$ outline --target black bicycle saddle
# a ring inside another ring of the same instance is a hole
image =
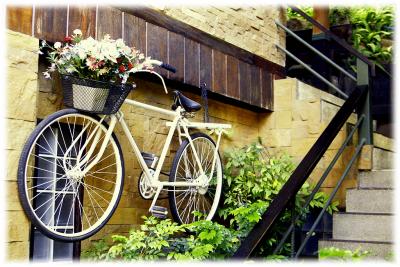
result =
[[[198,103],[194,101],[183,95],[180,91],[176,90],[173,92],[174,96],[174,103],[172,106],[172,110],[176,110],[177,107],[180,106],[186,111],[189,112],[193,112],[197,111],[201,109],[201,104]]]

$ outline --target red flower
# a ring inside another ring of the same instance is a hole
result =
[[[122,65],[120,65],[119,68],[119,72],[121,73],[126,71],[126,68]]]
[[[123,59],[120,57],[116,59],[117,61],[117,63],[121,63]]]
[[[67,36],[64,38],[64,42],[71,43],[73,39],[72,38],[71,36]]]
[[[128,64],[128,70],[131,70],[133,67],[133,65],[130,61]]]

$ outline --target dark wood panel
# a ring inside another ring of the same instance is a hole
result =
[[[204,83],[205,83],[207,88],[211,89],[212,85],[212,49],[204,45],[200,45],[200,85]]]
[[[26,6],[27,7],[17,6],[7,6],[6,14],[7,18],[7,25],[6,27],[11,30],[23,33],[28,35],[32,35],[32,15],[33,17],[32,7]]]
[[[278,74],[273,73],[274,80],[285,79],[286,77],[286,76]]]
[[[250,103],[251,97],[251,79],[250,74],[251,76],[250,69],[250,65],[244,62],[240,61],[239,62],[239,85],[240,99],[245,102]]]
[[[58,41],[62,41],[67,34],[66,32],[67,26],[67,6],[48,7],[42,6],[35,6],[35,19],[34,35],[36,38],[43,39],[53,42]]]
[[[221,94],[226,95],[227,79],[226,55],[217,50],[213,50],[213,57],[212,78],[212,82],[213,86],[212,87],[213,91]]]
[[[272,74],[263,69],[261,71],[262,78],[261,81],[261,92],[262,96],[261,107],[266,108],[272,110],[273,108],[273,79]]]
[[[251,81],[251,100],[250,102],[252,105],[261,106],[261,77],[260,68],[256,66],[252,65],[251,65],[250,69]]]
[[[95,38],[96,30],[96,6],[69,6],[69,16],[68,35],[71,35],[75,29],[81,29],[82,33],[85,38],[90,36]]]
[[[168,32],[168,54],[169,64],[176,68],[176,73],[173,73],[169,72],[168,74],[168,78],[183,82],[184,78],[184,52],[183,54],[184,48],[184,37],[173,32]]]
[[[175,32],[200,43],[201,44],[208,46],[223,52],[247,63],[256,65],[260,67],[268,69],[271,72],[280,74],[281,76],[285,76],[284,67],[263,58],[213,36],[185,23],[172,18],[158,11],[149,8],[135,7],[117,7],[120,9],[128,13],[130,13],[136,16],[144,19],[149,22]]]
[[[240,98],[239,87],[239,61],[238,59],[228,55],[227,58],[227,90],[226,92],[227,96],[234,97],[232,98],[238,99]]]
[[[199,85],[199,58],[200,60],[199,53],[199,43],[193,41],[185,38],[184,42],[185,46],[184,55],[185,53],[184,66],[185,64],[184,69],[185,70],[184,75],[184,82],[198,87]]]
[[[139,50],[143,53],[146,54],[146,22],[142,19],[136,17],[130,14],[125,13],[124,16],[124,40],[127,45],[134,48]]]
[[[159,60],[163,62],[168,62],[168,38],[166,29],[147,22],[147,55],[154,59]],[[162,75],[167,77],[167,70],[161,68],[157,68],[156,71]]]
[[[98,9],[97,20],[97,39],[101,39],[107,34],[109,34],[111,39],[115,39],[122,38],[122,13],[119,9],[104,6],[100,6]]]

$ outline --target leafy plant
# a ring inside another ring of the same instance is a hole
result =
[[[332,7],[329,11],[329,21],[330,25],[341,25],[350,23],[351,16],[352,12],[350,11],[353,10],[349,7],[346,7],[340,6],[338,7]]]
[[[354,251],[336,248],[337,247],[330,247],[326,248],[323,248],[319,250],[319,259],[322,260],[330,260],[349,261],[347,260],[357,261],[361,260],[370,255],[370,252],[366,251],[362,251],[358,249]]]
[[[175,260],[188,260],[195,259],[199,260],[208,259],[222,259],[233,254],[236,250],[239,244],[239,240],[231,230],[215,222],[202,220],[189,224],[179,225],[169,219],[163,220],[159,220],[154,217],[147,217],[143,216],[144,222],[139,229],[131,230],[128,236],[117,235],[113,235],[111,245],[107,245],[104,240],[97,241],[86,251],[82,255],[85,260],[156,260],[160,259]]]
[[[249,233],[273,200],[294,169],[294,165],[289,156],[285,155],[279,156],[269,156],[265,147],[258,142],[244,148],[233,151],[227,154],[227,162],[225,170],[225,206],[219,211],[227,221],[225,225],[210,221],[201,220],[188,224],[179,225],[169,219],[160,221],[152,217],[144,217],[144,222],[139,229],[132,229],[128,236],[114,235],[109,246],[103,239],[96,243],[82,255],[88,259],[103,260],[153,260],[162,259],[173,260],[194,259],[198,260],[209,259],[223,259],[232,255],[237,249],[241,242]],[[290,250],[290,244],[286,242],[280,255],[272,255],[272,250],[277,244],[283,233],[291,222],[290,211],[286,211],[272,230],[272,235],[260,248],[256,255],[270,259],[284,259]],[[296,209],[298,213],[311,191],[311,187],[307,182],[296,196]],[[326,202],[327,196],[320,191],[311,202],[313,207],[320,207]],[[331,205],[331,210],[337,210],[335,205]],[[295,225],[300,225],[302,221],[297,221]],[[202,216],[198,212],[195,216]]]
[[[295,167],[290,157],[285,154],[274,156],[269,155],[266,148],[260,143],[254,143],[246,147],[229,152],[226,156],[224,195],[224,204],[218,213],[225,219],[229,219],[231,227],[237,230],[239,238],[244,238],[252,228],[270,204],[276,197],[283,185],[287,182]],[[272,231],[272,237],[260,248],[259,255],[270,255],[277,244],[282,234],[291,222],[291,210],[286,210],[280,218]],[[295,200],[295,208],[296,214],[302,214],[302,220],[310,209],[302,209],[313,188],[309,183],[305,182],[297,194]],[[323,207],[329,197],[323,192],[318,192],[313,198],[309,205],[312,207]],[[328,212],[337,211],[338,202],[334,201],[328,208]],[[288,242],[283,248],[283,255],[287,255],[290,250],[290,245]],[[303,221],[297,221],[295,225],[300,226]]]
[[[329,21],[331,26],[345,24],[349,23],[352,24],[352,35],[350,41],[354,47],[371,60],[380,65],[390,62],[392,58],[392,45],[387,40],[392,38],[393,34],[394,18],[394,10],[393,6],[388,6],[379,8],[362,6],[363,7],[351,7],[335,6],[330,8]],[[299,25],[308,25],[304,28],[310,28],[313,26],[300,15],[288,7],[287,12],[288,25],[295,25],[292,27],[295,31],[299,29]],[[308,15],[312,17],[313,11],[312,7],[302,7],[301,9]],[[355,59],[351,60],[350,65],[355,65]]]
[[[287,18],[288,20],[293,19],[304,19],[301,15],[294,11],[289,7],[288,9],[287,7],[287,14],[286,12]],[[299,8],[309,16],[313,17],[313,7],[309,6],[299,6]]]
[[[355,26],[352,36],[353,46],[367,57],[379,64],[384,64],[389,62],[392,57],[392,46],[383,46],[383,39],[391,38],[393,33],[389,28],[393,27],[394,19],[393,9],[390,6],[382,9],[373,9],[371,8],[362,10],[354,11],[355,16],[352,18],[352,22]]]

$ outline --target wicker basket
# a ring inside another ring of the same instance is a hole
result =
[[[129,93],[133,89],[132,85],[126,84],[117,84],[87,79],[83,79],[67,75],[62,75],[61,77],[64,99],[64,104],[69,107],[72,107],[76,109],[92,113],[101,114],[112,114],[117,112]]]

